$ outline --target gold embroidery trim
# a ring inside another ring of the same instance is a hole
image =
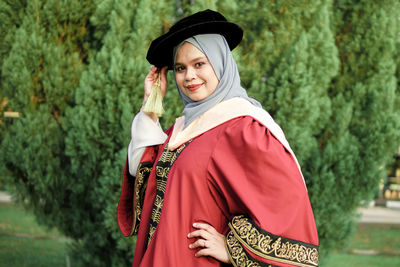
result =
[[[161,212],[163,204],[165,191],[166,191],[167,179],[171,168],[175,161],[183,150],[191,141],[189,141],[181,146],[173,152],[168,149],[168,144],[165,148],[156,165],[156,180],[157,190],[155,199],[153,205],[150,222],[149,232],[147,241],[147,245],[149,244],[160,220]]]
[[[275,265],[268,264],[268,265],[262,262],[260,262],[256,260],[249,256],[238,240],[235,236],[232,230],[227,235],[225,244],[227,249],[229,258],[230,258],[230,262],[236,267],[249,267],[247,266],[256,267],[272,267]]]
[[[134,203],[135,203],[133,216],[134,216],[133,220],[133,224],[132,228],[131,235],[136,235],[138,232],[139,227],[140,223],[144,197],[147,185],[147,181],[150,173],[152,169],[152,163],[150,162],[144,162],[139,164],[136,176],[134,188]]]
[[[237,240],[251,252],[261,257],[279,262],[292,264],[298,266],[306,267],[311,266],[318,266],[318,247],[314,245],[274,235],[267,232],[258,227],[249,219],[242,215],[233,217],[233,218],[229,224],[229,226]]]

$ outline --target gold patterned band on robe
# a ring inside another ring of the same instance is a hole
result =
[[[274,267],[277,265],[273,265],[262,262],[259,261],[250,256],[247,252],[242,246],[236,237],[232,230],[226,235],[226,246],[231,263],[236,267]]]
[[[160,157],[156,165],[156,181],[157,185],[156,196],[154,200],[151,216],[148,237],[148,244],[149,244],[160,220],[161,212],[163,204],[164,198],[167,182],[168,175],[171,168],[174,163],[180,154],[184,149],[191,141],[184,144],[177,149],[173,151],[168,150],[168,145],[166,145],[161,156]]]
[[[313,267],[318,266],[318,246],[287,238],[271,234],[261,228],[250,219],[242,215],[232,218],[229,224],[230,230],[226,237],[226,246],[230,257],[233,264],[237,266],[268,266],[250,256],[246,251],[246,249],[260,257],[278,262],[290,264],[297,266],[307,267],[311,266]]]
[[[153,163],[151,162],[141,162],[138,167],[134,187],[134,204],[135,202],[133,217],[134,215],[133,221],[133,225],[131,235],[136,235],[138,232],[139,227],[140,223],[142,210],[147,183],[150,173],[151,172]]]

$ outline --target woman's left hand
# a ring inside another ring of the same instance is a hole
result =
[[[197,240],[189,245],[189,249],[201,249],[195,253],[196,257],[210,256],[222,262],[226,263],[230,263],[229,257],[225,247],[225,236],[219,233],[215,228],[208,224],[202,223],[194,223],[193,226],[196,230],[188,234],[188,238],[197,238]]]

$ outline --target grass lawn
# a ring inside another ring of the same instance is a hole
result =
[[[67,248],[69,241],[55,230],[49,230],[37,224],[32,214],[13,204],[0,204],[0,267],[11,266],[15,267],[26,266],[66,266],[66,258]],[[400,266],[400,226],[381,226],[359,225],[347,251],[333,253],[329,260],[321,267],[389,267]],[[379,253],[379,255],[364,255],[353,253],[358,250],[365,251],[373,251]]]
[[[36,223],[33,215],[19,207],[13,204],[6,204],[0,203],[0,267],[11,266],[15,267],[28,266],[66,266],[66,249],[68,244],[67,240],[55,230],[50,230],[40,226]]]
[[[345,267],[389,267],[400,266],[400,225],[397,226],[383,225],[376,226],[372,225],[359,225],[347,251],[333,253],[329,260],[325,266],[330,267],[338,266]],[[378,255],[359,255],[363,252],[378,253]],[[354,254],[355,251],[358,254]]]
[[[330,258],[329,262],[324,267],[396,267],[400,266],[400,256],[396,256],[392,255],[393,256],[383,255],[361,255],[342,253],[334,253]]]
[[[0,266],[27,266],[66,266],[66,246],[65,241],[63,242],[51,239],[35,239],[23,237],[5,236],[0,236]]]
[[[395,254],[397,253],[400,258],[400,225],[396,226],[389,225],[371,226],[363,225],[359,225],[357,229],[356,234],[352,241],[350,247],[354,248],[366,250],[375,250],[380,252],[384,254]]]

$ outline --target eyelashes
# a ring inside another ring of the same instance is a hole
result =
[[[180,72],[186,69],[187,68],[183,65],[177,65],[176,64],[175,69],[176,72]],[[194,67],[198,69],[199,68],[200,68],[207,63],[205,62],[199,61],[201,62],[198,62],[194,63]]]

